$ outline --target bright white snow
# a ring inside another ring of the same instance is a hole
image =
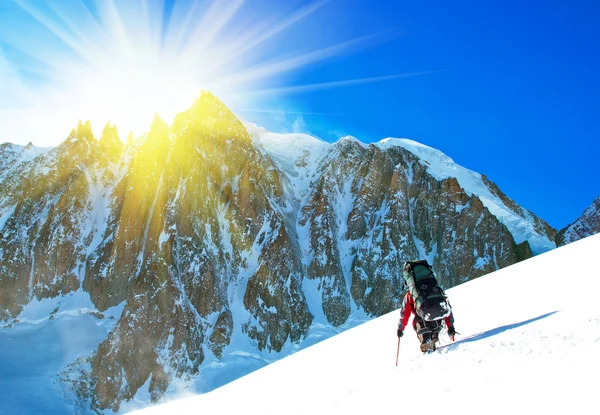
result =
[[[245,126],[255,142],[263,148],[286,174],[291,182],[296,198],[301,199],[306,196],[312,179],[314,178],[319,162],[327,153],[332,145],[326,142],[307,134],[296,133],[292,134],[282,134],[269,132],[263,128],[251,123],[246,123]]]
[[[335,414],[422,413],[426,404],[432,413],[489,414],[554,413],[598,413],[597,390],[600,365],[600,304],[597,297],[600,287],[599,268],[600,235],[595,235],[533,258],[448,290],[455,314],[457,330],[461,333],[454,343],[444,345],[431,355],[422,355],[412,329],[408,328],[401,341],[399,365],[395,366],[397,340],[395,332],[399,312],[393,312],[298,352],[209,393],[167,403],[139,411],[139,415],[205,413],[284,414],[290,415],[324,413]]]

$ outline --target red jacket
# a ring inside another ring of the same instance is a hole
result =
[[[400,320],[398,326],[402,331],[407,324],[410,317],[411,313],[415,313],[415,309],[414,300],[409,292],[407,292],[403,301],[402,306],[400,312]],[[452,311],[448,316],[444,318],[447,327],[452,327],[454,322]],[[413,325],[414,327],[414,320]]]

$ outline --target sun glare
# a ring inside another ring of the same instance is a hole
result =
[[[163,65],[141,68],[137,65],[122,64],[118,65],[111,64],[83,76],[80,82],[77,113],[91,121],[95,131],[101,128],[109,120],[117,126],[122,135],[130,130],[137,136],[147,130],[155,113],[170,124],[177,113],[190,106],[199,93],[201,89],[209,89],[208,85],[201,85],[193,75],[184,71],[177,71]]]
[[[59,3],[51,1],[13,0],[11,11],[16,17],[0,24],[0,84],[9,85],[0,98],[0,141],[24,142],[32,140],[38,145],[54,145],[63,140],[78,119],[91,121],[96,135],[108,121],[116,124],[122,139],[132,130],[137,136],[147,130],[155,113],[169,123],[178,112],[189,107],[202,90],[209,90],[230,106],[250,107],[257,96],[285,91],[287,74],[305,66],[372,44],[375,36],[365,36],[335,44],[327,43],[285,44],[285,31],[321,8],[327,1],[308,1],[287,10],[280,2],[257,12],[256,5],[241,0],[221,1],[173,1],[169,9],[163,0],[71,0]],[[27,63],[3,60],[3,44],[31,59]],[[308,85],[309,89],[334,86],[335,82]],[[2,64],[11,65],[3,71]]]

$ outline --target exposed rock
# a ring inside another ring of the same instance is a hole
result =
[[[532,257],[533,255],[528,241],[523,241],[523,242],[517,245],[517,252],[518,260],[519,262]]]
[[[595,234],[600,232],[600,195],[592,203],[582,214],[581,217],[561,230],[556,235],[556,242],[557,246],[561,246]]]
[[[117,167],[109,161],[91,133],[91,126],[80,123],[63,144],[29,161],[11,165],[12,169],[2,182],[2,191],[0,195],[0,209],[9,213],[2,229],[2,237],[0,241],[0,284],[2,288],[0,298],[0,319],[15,317],[32,298],[46,298],[68,293],[79,289],[87,252],[99,227],[103,227],[103,218],[97,218],[98,201],[111,185],[111,179],[106,179],[106,170],[110,169],[109,177],[114,177],[112,170]]]

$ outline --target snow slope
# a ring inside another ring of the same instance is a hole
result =
[[[399,312],[393,312],[298,352],[209,393],[167,403],[136,412],[140,415],[210,413],[277,414],[339,413],[344,414],[397,413],[420,413],[427,402],[432,412],[465,414],[548,413],[598,413],[597,389],[600,366],[600,305],[596,294],[600,289],[599,268],[600,235],[594,235],[448,290],[455,314],[457,330],[461,333],[454,343],[444,344],[432,355],[421,355],[415,335],[409,327],[401,342],[399,365],[395,366],[397,339],[394,335]]]
[[[34,300],[27,305],[19,317],[19,323],[10,328],[0,328],[0,414],[63,414],[76,412],[70,393],[66,390],[66,385],[58,380],[56,375],[78,359],[89,356],[107,336],[121,314],[124,304],[110,309],[103,313],[104,318],[100,318],[87,293],[80,291],[52,299]]]
[[[427,164],[428,170],[436,179],[440,180],[451,177],[455,177],[468,195],[474,194],[478,196],[482,202],[497,219],[506,226],[513,235],[517,244],[528,240],[534,255],[556,248],[556,244],[545,236],[538,233],[535,229],[533,221],[520,216],[504,204],[502,200],[491,192],[482,179],[482,175],[457,164],[450,157],[438,150],[409,139],[387,138],[375,144],[383,149],[395,146],[400,146],[411,152]]]

